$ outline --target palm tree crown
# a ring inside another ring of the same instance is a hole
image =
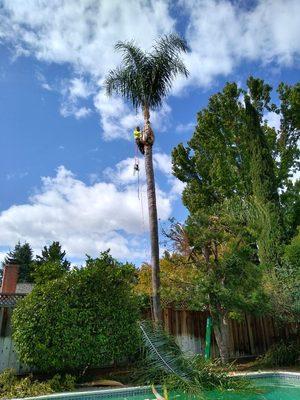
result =
[[[153,46],[151,52],[146,52],[137,47],[133,41],[119,42],[115,45],[116,50],[122,52],[122,66],[114,70],[110,71],[105,81],[105,85],[108,95],[115,93],[120,95],[132,103],[134,108],[153,109],[160,107],[164,98],[169,93],[173,81],[176,76],[181,74],[187,77],[189,72],[178,55],[182,52],[187,52],[188,48],[186,41],[175,34],[170,34],[159,38]]]

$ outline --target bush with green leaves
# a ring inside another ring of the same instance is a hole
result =
[[[50,379],[46,381],[42,382],[34,380],[32,376],[28,376],[24,378],[18,378],[15,370],[11,369],[5,369],[0,375],[0,399],[19,398],[35,396],[54,393],[55,392],[70,391],[74,390],[75,386],[75,378],[68,374],[63,377],[57,374]]]
[[[76,268],[66,273],[60,278],[49,281],[43,284],[37,284],[31,293],[23,300],[19,302],[13,314],[13,337],[21,360],[28,365],[37,367],[40,371],[57,371],[69,369],[83,369],[87,367],[99,367],[124,360],[136,351],[139,331],[137,326],[138,312],[137,301],[132,289],[135,273],[133,265],[119,263],[105,251],[97,259],[87,258],[86,266],[80,269]]]
[[[292,340],[288,342],[281,341],[273,345],[258,361],[258,365],[264,367],[276,367],[289,366],[300,365],[300,344],[296,341]]]

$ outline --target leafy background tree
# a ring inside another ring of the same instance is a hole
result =
[[[161,273],[161,302],[163,308],[173,307],[174,308],[183,308],[191,310],[199,310],[202,306],[201,299],[197,285],[199,278],[199,272],[192,263],[188,263],[186,257],[177,253],[170,254],[166,252],[160,261]],[[135,291],[140,298],[141,307],[147,309],[151,307],[150,301],[151,297],[151,265],[147,264],[143,264],[137,272],[138,278],[135,287]]]
[[[88,258],[85,267],[67,272],[61,277],[42,283],[37,283],[32,292],[19,302],[13,314],[13,336],[21,360],[28,365],[32,365],[43,371],[55,371],[67,369],[84,369],[88,367],[99,367],[122,361],[136,351],[138,344],[138,328],[137,324],[138,312],[137,301],[132,288],[136,271],[132,265],[119,263],[106,252],[96,259]]]
[[[193,305],[194,309],[208,311],[213,318],[214,323],[213,328],[222,361],[227,362],[230,356],[231,344],[229,326],[229,318],[240,319],[247,313],[262,314],[265,310],[265,296],[262,284],[262,271],[257,262],[256,252],[251,243],[249,234],[241,228],[240,221],[236,221],[235,217],[223,210],[213,215],[207,215],[199,213],[189,217],[184,226],[173,222],[170,228],[168,235],[175,245],[175,250],[181,254],[185,254],[185,258],[181,261],[188,267],[197,271],[196,277],[190,284],[194,287],[193,291],[196,295]]]

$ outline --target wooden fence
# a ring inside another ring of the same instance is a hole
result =
[[[229,355],[233,358],[238,358],[262,355],[269,349],[271,345],[281,339],[288,339],[295,336],[299,328],[295,325],[278,326],[272,318],[268,317],[258,317],[250,315],[244,315],[241,321],[234,320],[230,320],[231,342],[232,353]],[[169,308],[163,311],[163,319],[165,328],[171,335],[175,336],[178,342],[184,351],[192,353],[204,353],[206,321],[208,314],[203,312],[176,310]],[[212,335],[212,357],[218,357],[218,349],[215,340],[214,335]],[[150,317],[150,312],[148,311],[145,316]]]
[[[284,327],[277,326],[272,318],[264,317],[257,317],[249,315],[245,315],[242,321],[230,320],[231,342],[232,352],[230,356],[233,358],[240,358],[260,355],[267,351],[272,344],[281,339],[287,339],[294,336],[298,333],[299,337],[299,326],[293,325],[287,325]],[[176,338],[183,351],[191,353],[202,354],[204,351],[206,322],[208,314],[203,312],[180,310],[176,310],[169,308],[163,310],[163,317],[165,329]],[[6,368],[14,368],[20,373],[28,372],[28,368],[20,363],[16,354],[11,336],[10,327],[8,324],[7,333],[0,338],[0,372]],[[213,335],[212,340],[212,357],[218,357],[218,349]],[[146,319],[151,317],[151,311],[146,311],[144,315]]]
[[[29,371],[28,367],[27,367],[19,361],[12,338],[11,333],[11,320],[12,308],[0,308],[0,374],[4,370],[8,368],[12,368],[21,374]]]

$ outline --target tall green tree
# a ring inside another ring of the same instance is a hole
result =
[[[58,262],[65,271],[68,271],[70,267],[70,263],[66,258],[66,251],[62,250],[61,244],[57,241],[53,241],[52,244],[43,248],[41,254],[36,256],[36,264],[40,264],[48,262]]]
[[[253,306],[252,300],[258,295],[249,298],[246,292],[255,294],[255,286],[259,287],[259,275],[263,279],[265,268],[269,271],[264,276],[274,276],[274,282],[280,282],[280,276],[278,272],[283,266],[283,251],[285,243],[290,241],[295,232],[299,216],[297,212],[299,205],[299,182],[292,182],[291,176],[299,166],[299,149],[297,145],[300,135],[299,124],[300,106],[300,84],[290,86],[282,84],[278,87],[278,105],[271,103],[271,94],[272,88],[261,80],[250,77],[247,82],[248,90],[242,90],[234,83],[226,84],[223,91],[212,96],[209,100],[207,107],[198,113],[198,121],[195,132],[187,145],[179,144],[173,151],[173,169],[175,176],[187,184],[183,192],[183,201],[190,213],[185,225],[192,250],[197,251],[199,269],[207,268],[206,280],[212,277],[211,283],[203,284],[207,289],[207,301],[214,320],[215,334],[223,360],[228,357],[228,319],[235,299],[234,291],[243,293],[244,306]],[[276,129],[268,125],[266,117],[271,111],[280,116],[280,128]]]
[[[183,201],[191,213],[203,208],[208,212],[209,208],[231,198],[237,197],[241,200],[253,203],[261,214],[258,215],[255,232],[261,258],[268,264],[278,264],[281,237],[290,240],[290,235],[295,233],[297,218],[291,209],[293,206],[292,202],[297,202],[297,184],[291,181],[291,176],[299,167],[299,149],[297,145],[300,135],[299,118],[300,84],[289,86],[282,84],[278,87],[279,106],[271,103],[271,87],[261,80],[250,77],[248,81],[248,90],[242,90],[234,83],[226,84],[223,91],[212,96],[207,107],[198,113],[198,123],[195,131],[187,146],[180,144],[173,150],[173,167],[175,175],[187,185],[183,193]],[[280,127],[278,131],[266,123],[265,116],[269,112],[280,114]],[[289,203],[290,208],[279,207],[282,203],[281,199]]]
[[[56,279],[61,277],[70,270],[70,262],[66,258],[66,252],[62,250],[60,243],[57,241],[53,241],[52,245],[46,246],[42,249],[41,255],[37,255],[32,269],[32,276],[35,283],[45,283],[51,280]]]
[[[8,252],[8,253],[4,260],[3,264],[14,262],[18,264],[20,268],[18,282],[24,282],[28,283],[33,281],[31,274],[32,270],[33,262],[33,252],[31,246],[26,242],[22,245],[19,241],[15,246],[14,250]]]
[[[151,52],[146,52],[141,49],[133,42],[118,42],[115,47],[122,53],[122,65],[118,68],[109,72],[105,82],[108,95],[115,93],[121,96],[131,103],[136,110],[141,109],[144,117],[143,142],[145,150],[145,169],[146,173],[151,249],[153,304],[154,319],[157,323],[162,320],[160,298],[159,242],[155,185],[152,155],[152,151],[154,142],[154,134],[150,122],[150,111],[161,107],[163,100],[168,94],[172,86],[173,81],[177,75],[181,75],[188,76],[188,71],[179,56],[181,52],[186,52],[188,48],[186,42],[175,34],[171,34],[163,37],[156,41]]]
[[[249,157],[249,177],[251,181],[252,192],[254,201],[258,206],[260,210],[264,211],[268,228],[268,231],[264,230],[260,240],[258,240],[259,251],[262,262],[269,264],[280,265],[280,245],[283,233],[282,219],[279,201],[278,184],[275,173],[275,160],[273,160],[271,150],[260,120],[259,112],[255,107],[255,101],[251,102],[250,96],[245,96],[245,114],[246,126],[244,138],[245,142],[244,146],[246,155]]]

